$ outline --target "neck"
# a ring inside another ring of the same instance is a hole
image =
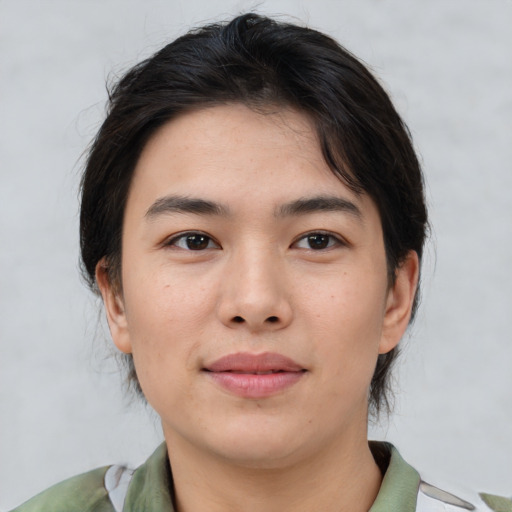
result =
[[[226,460],[189,444],[181,438],[166,435],[174,481],[177,512],[226,512],[243,510],[247,512],[309,512],[316,509],[325,512],[367,512],[376,498],[382,479],[382,475],[372,456],[365,435],[360,439],[346,438],[325,450],[295,461],[288,460],[275,463],[270,467],[260,467]]]

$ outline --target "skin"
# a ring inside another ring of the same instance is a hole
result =
[[[122,292],[110,282],[103,262],[98,263],[97,274],[113,339],[120,351],[132,353],[144,396],[160,415],[174,476],[177,506],[180,512],[198,511],[369,510],[383,479],[367,446],[368,391],[378,354],[390,351],[400,340],[408,324],[418,276],[418,258],[413,251],[398,270],[393,287],[388,282],[382,229],[378,210],[369,196],[355,194],[327,168],[312,126],[304,115],[291,110],[276,110],[262,115],[238,103],[190,112],[165,124],[145,146],[134,174],[125,211],[122,247]],[[291,358],[305,370],[297,383],[270,396],[256,399],[238,396],[214,382],[204,368],[221,357],[240,352],[255,354],[274,352]],[[198,198],[221,206],[221,213],[181,211],[165,197]],[[301,200],[328,196],[344,203],[344,207],[297,212],[290,206]],[[195,235],[191,250],[183,233]],[[313,249],[306,236],[313,234]]]

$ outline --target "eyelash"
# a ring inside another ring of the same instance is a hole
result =
[[[321,231],[312,231],[300,236],[295,242],[293,242],[292,246],[296,246],[302,241],[306,241],[309,246],[309,242],[315,237],[324,237],[328,239],[327,246],[318,248],[308,247],[303,247],[303,249],[309,250],[317,252],[330,249],[334,247],[346,246],[348,244],[338,236],[333,234],[329,232]]]
[[[177,247],[186,250],[191,251],[195,251],[199,252],[203,250],[214,248],[220,248],[219,244],[210,236],[204,233],[200,232],[190,231],[192,232],[185,232],[177,235],[166,241],[164,245],[168,247]],[[187,241],[192,239],[195,237],[201,237],[208,242],[205,248],[196,248],[194,249],[188,246]],[[182,247],[177,243],[182,240],[187,245],[186,247]],[[213,243],[216,247],[208,247]]]
[[[210,236],[204,233],[192,231],[179,234],[166,241],[164,245],[170,247],[177,247],[185,250],[198,252],[209,249],[216,248],[220,248],[220,245]],[[347,246],[346,242],[341,239],[337,236],[331,233],[322,231],[311,231],[301,236],[292,243],[291,247],[298,247],[298,244],[302,241],[306,241],[306,243],[313,242],[315,237],[321,237],[320,241],[324,241],[327,237],[327,245],[320,247],[302,247],[302,249],[310,250],[316,252],[330,249],[337,246]],[[191,243],[195,237],[198,237],[200,243],[206,243],[206,245],[193,248],[188,244],[189,240]],[[180,246],[179,242],[183,240],[186,246]],[[214,247],[211,246],[213,243]]]

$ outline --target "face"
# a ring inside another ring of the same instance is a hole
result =
[[[292,462],[338,445],[366,437],[368,389],[379,353],[387,352],[397,344],[406,327],[416,283],[417,261],[413,253],[398,271],[395,285],[389,286],[381,223],[375,204],[367,196],[354,194],[327,167],[311,124],[305,116],[289,109],[263,115],[240,105],[226,105],[188,113],[164,125],[147,144],[136,167],[125,211],[122,248],[122,292],[116,293],[100,263],[97,273],[113,338],[120,351],[132,353],[140,383],[148,401],[160,415],[168,444],[186,444],[204,453],[250,465],[271,466]]]

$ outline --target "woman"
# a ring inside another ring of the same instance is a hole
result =
[[[113,341],[127,359],[130,380],[161,417],[166,442],[136,471],[119,466],[105,467],[58,484],[16,510],[160,511],[293,510],[351,511],[474,510],[473,504],[426,484],[390,444],[367,442],[367,416],[387,408],[389,375],[398,344],[416,310],[421,259],[427,226],[422,174],[407,131],[385,92],[362,64],[327,36],[312,30],[248,14],[223,25],[212,25],[186,34],[128,72],[111,93],[109,113],[89,153],[82,184],[81,247],[84,272],[92,289],[102,295]],[[499,498],[486,496],[487,503],[495,507]]]

